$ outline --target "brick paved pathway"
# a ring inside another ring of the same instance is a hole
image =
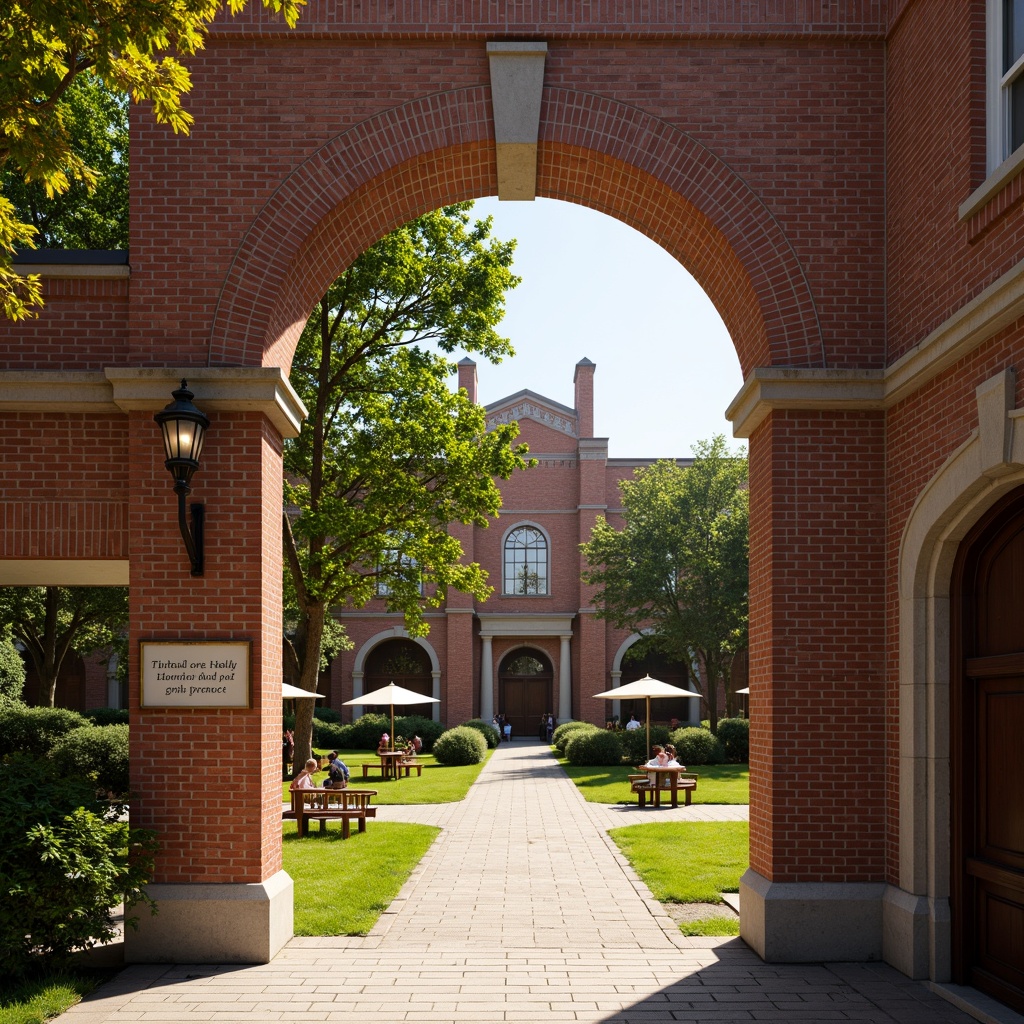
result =
[[[744,818],[746,808],[701,808],[645,812],[587,805],[539,741],[518,741],[498,749],[463,803],[442,806],[381,808],[380,819],[424,821],[444,829],[393,905],[367,938],[293,939],[271,964],[253,967],[136,965],[127,969],[92,998],[60,1018],[61,1024],[125,1024],[130,1021],[228,1022],[333,1020],[347,1024],[478,1022],[653,1024],[657,1022],[828,1022],[966,1024],[973,1019],[920,984],[881,964],[765,965],[738,939],[684,938],[624,862],[604,830],[642,820]]]

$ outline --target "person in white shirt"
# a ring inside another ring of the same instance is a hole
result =
[[[632,714],[629,721],[624,728],[628,731],[633,731],[640,728],[640,724]]]

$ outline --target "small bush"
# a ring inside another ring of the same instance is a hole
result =
[[[0,705],[15,704],[21,702],[25,677],[25,665],[9,636],[0,635]]]
[[[480,719],[474,719],[463,723],[464,726],[475,729],[483,734],[487,743],[488,749],[494,749],[498,746],[500,739],[497,728],[491,724],[487,723]]]
[[[102,707],[85,711],[84,716],[93,725],[99,726],[114,725],[129,725],[129,709]]]
[[[332,723],[341,723],[341,718],[340,713],[330,708],[322,707],[316,707],[314,710],[314,719],[321,722]]]
[[[63,774],[58,764],[29,755],[15,754],[0,759],[0,874],[3,881],[4,898],[0,902],[0,975],[6,979],[23,977],[45,960],[63,960],[70,952],[116,937],[111,909],[120,904],[154,907],[143,888],[152,875],[156,843],[154,833],[128,827],[107,804],[96,802],[94,785],[88,780]]]
[[[570,720],[559,725],[555,728],[552,738],[552,743],[561,754],[564,754],[566,741],[569,735],[581,729],[595,729],[596,727],[592,723]]]
[[[676,748],[678,761],[686,766],[718,764],[724,763],[725,757],[722,745],[717,738],[707,729],[695,727],[685,727],[672,732],[670,739]]]
[[[723,747],[726,760],[730,763],[747,763],[749,759],[749,720],[745,718],[731,718],[720,720],[718,724],[717,736]]]
[[[295,713],[283,713],[283,730],[293,731],[295,727]]]
[[[57,740],[51,756],[61,772],[94,781],[101,793],[111,793],[118,797],[127,795],[129,788],[129,727],[125,725],[89,725],[74,730]]]
[[[422,753],[432,753],[435,742],[445,731],[445,724],[420,716],[403,716],[395,718],[395,727],[396,733],[410,739],[415,735],[419,736],[423,744]]]
[[[488,744],[482,733],[473,728],[460,726],[443,733],[434,744],[433,753],[438,763],[449,766],[478,764],[485,758]]]
[[[349,726],[349,742],[345,745],[346,749],[365,750],[376,750],[382,733],[386,732],[390,734],[391,724],[389,715],[371,713],[363,715]]]
[[[621,735],[624,754],[628,762],[633,765],[638,765],[648,760],[652,756],[647,744],[647,731],[645,726],[635,730],[624,730]],[[650,743],[664,745],[669,740],[669,731],[666,727],[652,725],[650,732]]]
[[[48,756],[59,738],[74,729],[81,728],[89,723],[82,715],[68,709],[43,707],[28,707],[17,703],[7,706],[0,706],[0,755],[19,752],[38,757]]]
[[[313,746],[323,749],[353,749],[350,742],[352,727],[330,722],[320,722],[314,718],[313,727]]]
[[[595,728],[591,730],[577,730],[569,733],[565,747],[565,757],[571,764],[581,766],[599,766],[620,765],[622,761],[622,747],[618,734],[612,731]]]

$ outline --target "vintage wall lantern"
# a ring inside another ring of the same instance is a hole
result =
[[[179,526],[191,564],[191,575],[203,576],[203,522],[204,506],[199,503],[191,504],[192,525],[190,529],[186,514],[185,499],[191,491],[191,478],[198,468],[206,431],[209,425],[209,418],[192,404],[193,393],[187,388],[187,382],[183,378],[180,388],[172,392],[173,401],[153,417],[162,430],[165,453],[165,465],[174,479],[174,490],[178,497]]]

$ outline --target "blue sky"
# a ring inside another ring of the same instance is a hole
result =
[[[724,325],[707,296],[683,267],[652,241],[619,221],[583,207],[557,201],[499,202],[492,198],[475,202],[476,216],[493,215],[495,237],[518,239],[514,270],[524,281],[508,296],[506,316],[499,330],[512,340],[517,355],[496,367],[477,356],[480,399],[485,405],[526,388],[572,407],[574,365],[584,356],[595,362],[595,434],[609,437],[609,457],[688,457],[695,442],[723,432],[734,450],[744,442],[734,440],[724,412],[742,384],[739,363]]]

